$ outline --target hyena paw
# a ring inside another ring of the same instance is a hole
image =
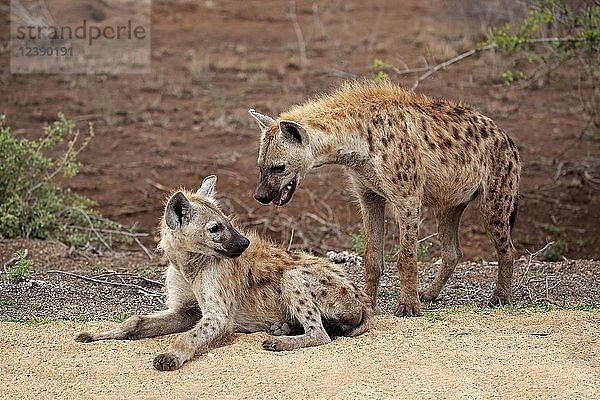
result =
[[[438,293],[434,293],[428,289],[425,290],[419,293],[419,297],[421,302],[427,303],[435,301],[438,297]]]
[[[94,341],[94,338],[92,334],[86,332],[82,332],[75,336],[75,341],[84,343],[88,343]]]
[[[278,321],[271,325],[271,326],[267,331],[268,334],[274,336],[288,336],[300,334],[303,332],[300,326],[291,322]]]
[[[154,359],[153,364],[156,369],[162,371],[172,371],[178,369],[182,366],[183,362],[180,358],[171,353],[164,353],[157,355]]]
[[[498,306],[510,304],[512,303],[512,298],[511,293],[503,291],[495,290],[491,297],[489,301],[489,305],[492,306]]]
[[[288,349],[288,347],[285,341],[280,338],[272,337],[265,340],[262,345],[265,350],[274,351],[283,351]]]
[[[415,317],[421,315],[420,303],[418,300],[415,302],[399,302],[395,311],[395,315],[399,317]]]

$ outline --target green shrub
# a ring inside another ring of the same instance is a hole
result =
[[[92,241],[100,241],[107,247],[104,231],[115,230],[116,236],[123,227],[99,215],[93,208],[93,201],[60,186],[56,180],[61,177],[73,177],[79,172],[80,164],[77,160],[77,156],[89,143],[94,134],[93,126],[90,124],[86,133],[82,135],[75,128],[75,124],[61,113],[56,121],[44,127],[41,138],[33,140],[15,137],[7,125],[5,116],[0,114],[0,181],[4,184],[0,185],[0,238],[11,238],[20,237],[45,239],[54,238],[71,245],[82,246]],[[55,157],[50,156],[45,153],[59,154]],[[128,239],[125,235],[119,239]]]
[[[0,236],[4,238],[24,237],[31,238],[65,237],[68,226],[74,223],[78,223],[95,213],[91,210],[92,201],[60,187],[55,180],[61,176],[72,177],[78,173],[80,164],[75,160],[80,151],[87,146],[94,132],[91,124],[86,135],[82,141],[73,121],[67,120],[63,114],[59,114],[58,120],[45,127],[43,136],[36,140],[15,137],[5,123],[5,116],[0,115],[0,179],[3,183],[0,187]],[[44,154],[51,151],[56,153],[63,146],[63,150],[56,159]]]
[[[364,246],[364,235],[361,233],[356,233],[358,234],[353,234],[351,237],[353,244],[353,250],[356,254],[361,255],[363,255],[365,249]]]
[[[428,259],[429,255],[429,249],[431,245],[431,243],[425,242],[421,242],[417,244],[417,257],[419,261],[424,261]]]
[[[559,240],[554,241],[554,243],[543,252],[542,256],[545,261],[557,261],[562,259],[564,250],[565,250],[566,244],[564,241],[559,239]]]
[[[33,261],[27,258],[27,254],[24,250],[20,250],[15,253],[14,260],[11,265],[7,266],[5,272],[5,278],[8,282],[13,284],[18,283],[26,279],[29,271],[33,265]]]
[[[529,74],[521,70],[510,68],[502,73],[502,78],[507,84],[527,80],[533,80],[544,75],[548,76],[560,67],[570,68],[575,67],[579,69],[579,85],[589,86],[587,92],[579,94],[584,111],[587,116],[586,127],[600,127],[600,67],[600,7],[597,2],[570,2],[563,0],[536,0],[530,7],[528,15],[521,21],[513,26],[508,24],[493,30],[486,43],[481,44],[480,47],[494,45],[513,58],[512,65],[528,66]]]
[[[377,82],[384,81],[389,79],[389,75],[384,70],[384,69],[389,67],[389,66],[384,60],[379,58],[374,58],[372,66],[377,70],[374,76],[374,81]]]
[[[564,231],[564,229],[560,227],[550,223],[547,223],[542,225],[543,229],[549,234],[554,235],[561,235]]]

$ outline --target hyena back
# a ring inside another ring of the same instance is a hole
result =
[[[215,175],[205,179],[197,193],[179,191],[169,198],[162,224],[160,246],[169,260],[166,279],[168,296],[168,309],[153,314],[131,317],[115,329],[98,334],[80,333],[75,340],[82,342],[110,339],[138,339],[181,332],[170,351],[159,355],[154,360],[154,367],[160,370],[176,370],[198,352],[209,347],[232,332],[246,332],[269,331],[280,336],[273,336],[263,342],[264,349],[276,351],[326,344],[332,339],[325,328],[340,335],[355,336],[367,331],[372,312],[366,295],[359,290],[341,268],[324,259],[298,252],[285,251],[270,244],[254,234],[241,234],[219,208],[214,198]],[[303,331],[301,335],[286,335],[298,330]]]
[[[312,168],[326,164],[340,164],[346,166],[359,199],[364,222],[365,244],[366,292],[375,306],[380,276],[383,270],[384,207],[391,204],[400,226],[400,251],[397,263],[400,282],[400,294],[396,314],[400,316],[411,316],[420,314],[416,252],[417,234],[421,205],[428,206],[436,216],[442,249],[443,264],[431,286],[421,294],[421,300],[430,301],[437,297],[462,255],[459,244],[458,229],[462,212],[478,196],[483,224],[496,249],[499,265],[497,284],[491,299],[491,303],[510,303],[512,290],[513,248],[509,233],[514,221],[521,164],[516,145],[492,120],[468,106],[445,100],[430,98],[407,91],[390,82],[376,84],[351,83],[330,94],[293,107],[275,119],[249,110],[258,122],[262,132],[258,160],[260,179],[254,198],[265,204],[271,202],[281,206],[289,202],[298,185]]]

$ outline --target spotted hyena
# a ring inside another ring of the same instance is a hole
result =
[[[155,356],[154,367],[160,370],[176,370],[201,350],[232,332],[248,333],[268,330],[274,335],[263,341],[263,347],[268,350],[279,351],[320,345],[330,342],[330,334],[355,336],[367,331],[372,312],[366,295],[358,289],[341,268],[324,259],[299,252],[286,251],[274,246],[252,233],[241,233],[221,211],[214,197],[215,175],[206,178],[196,194],[182,190],[172,195],[168,201],[162,223],[160,247],[169,259],[167,274],[168,310],[144,316],[133,316],[113,330],[97,334],[81,333],[76,337],[76,341],[87,342],[108,339],[138,339],[181,332],[168,352]],[[284,335],[300,330],[300,336]]]
[[[511,302],[514,249],[509,235],[517,210],[517,196],[521,164],[516,144],[491,119],[466,105],[446,100],[431,98],[408,91],[392,83],[351,83],[330,94],[296,106],[274,119],[250,110],[258,122],[262,132],[258,162],[261,177],[254,196],[260,203],[282,206],[290,201],[294,192],[310,169],[326,164],[339,164],[346,167],[360,202],[364,224],[365,244],[366,292],[374,306],[383,266],[384,207],[391,204],[400,227],[400,251],[397,263],[400,282],[400,294],[396,312],[397,316],[413,316],[420,314],[416,251],[416,243],[421,205],[428,206],[436,216],[444,263],[431,286],[419,295],[422,301],[430,301],[436,298],[453,271],[461,255],[458,232],[461,215],[471,201],[478,197],[483,224],[496,249],[499,263],[497,284],[491,299],[492,304]]]

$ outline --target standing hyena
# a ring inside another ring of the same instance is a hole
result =
[[[263,342],[263,348],[274,351],[289,350],[331,342],[328,332],[338,335],[355,336],[367,331],[372,312],[366,295],[358,289],[342,269],[326,260],[303,253],[286,251],[273,246],[254,234],[248,234],[249,240],[234,228],[219,208],[214,198],[215,176],[206,177],[197,193],[178,191],[168,201],[162,225],[160,246],[169,260],[167,274],[168,310],[144,316],[133,316],[115,329],[98,334],[82,333],[76,337],[76,341],[85,342],[108,339],[138,339],[181,332],[169,352],[156,356],[153,366],[160,370],[175,370],[201,350],[234,331],[248,333],[269,330],[273,335],[290,334],[293,328],[305,330],[301,335],[271,337]]]
[[[373,84],[351,83],[330,94],[291,108],[276,120],[251,110],[251,114],[258,120],[262,133],[259,155],[260,181],[254,197],[263,204],[271,202],[281,207],[290,200],[296,188],[311,168],[327,164],[338,164],[346,166],[359,199],[363,216],[365,240],[366,291],[374,307],[383,265],[384,206],[391,203],[400,227],[400,251],[397,263],[401,288],[396,316],[412,316],[420,314],[416,252],[416,241],[421,205],[429,206],[436,216],[444,263],[431,286],[421,294],[421,300],[430,301],[436,298],[453,271],[461,255],[458,237],[458,229],[461,216],[468,203],[479,196],[483,224],[497,251],[499,265],[497,285],[491,299],[493,304],[510,303],[512,294],[513,248],[509,233],[515,219],[520,167],[520,161],[516,145],[492,120],[467,106],[449,101],[429,98],[403,89],[391,83]]]

